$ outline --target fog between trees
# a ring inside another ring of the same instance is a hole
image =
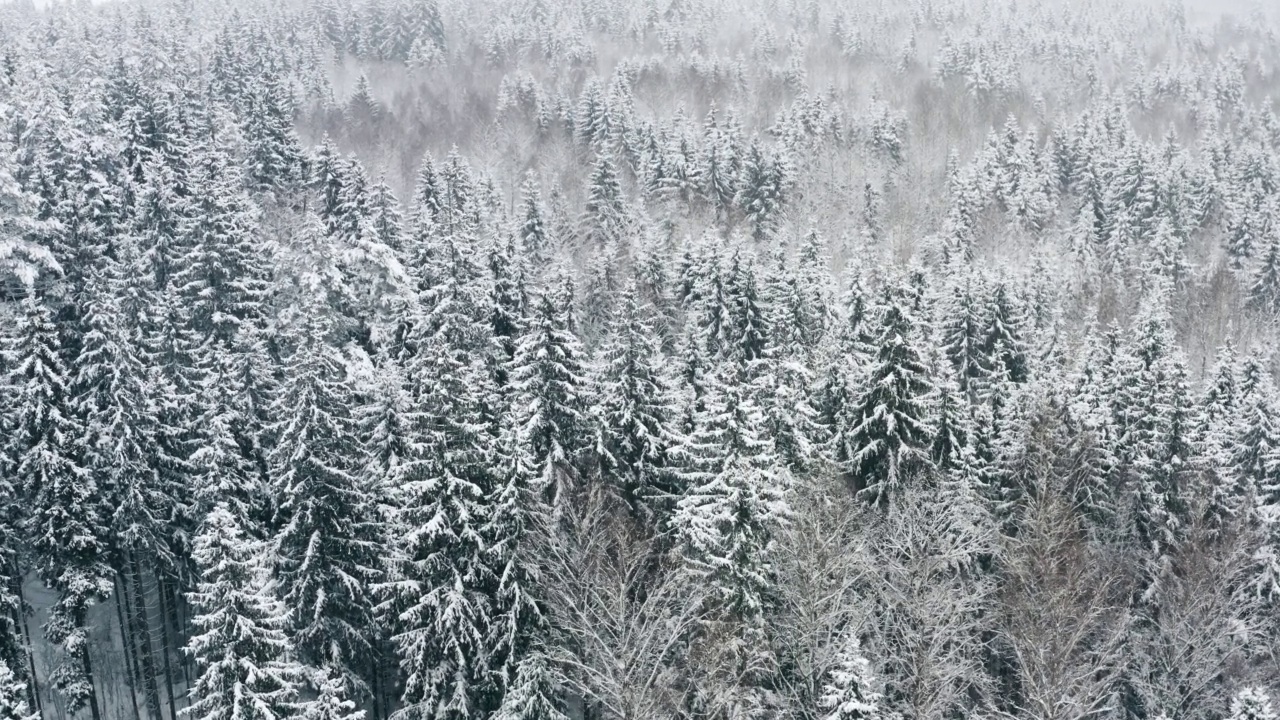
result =
[[[1280,48],[1274,7],[1209,3],[741,0],[118,0],[110,3],[0,4],[0,656],[0,718],[63,720],[740,720],[753,717],[831,720],[1276,720],[1271,698],[1280,683],[1280,398],[1275,379],[1280,293]]]

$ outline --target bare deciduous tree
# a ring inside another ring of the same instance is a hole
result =
[[[679,656],[687,650],[687,638],[700,613],[703,601],[696,587],[678,582],[678,575],[656,551],[656,540],[643,536],[614,504],[597,495],[580,509],[572,510],[569,525],[573,531],[546,540],[543,575],[548,610],[560,650],[552,656],[573,692],[609,717],[625,720],[658,720],[672,717],[680,703]]]
[[[1084,720],[1101,715],[1112,708],[1118,671],[1124,661],[1124,643],[1130,618],[1126,603],[1128,587],[1121,567],[1108,561],[1086,541],[1077,517],[1060,488],[1047,478],[1041,478],[1027,503],[1019,533],[1004,540],[1003,554],[1005,571],[1000,597],[1002,608],[998,638],[1015,659],[1018,694],[1016,715],[1002,710],[999,714],[1031,720]]]

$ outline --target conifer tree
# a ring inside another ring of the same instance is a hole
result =
[[[837,293],[831,276],[830,259],[826,249],[826,240],[815,230],[810,230],[803,239],[799,252],[796,271],[799,294],[804,300],[804,315],[802,341],[807,348],[811,350],[817,347],[824,337],[835,328],[837,315],[836,309]]]
[[[9,666],[5,660],[0,659],[0,717],[9,718],[13,720],[35,720],[39,717],[29,709],[27,701],[28,692],[27,685]]]
[[[777,227],[785,198],[786,176],[778,159],[768,157],[757,141],[753,141],[747,152],[743,165],[741,184],[737,193],[736,202],[751,224],[753,239],[760,241],[771,236]]]
[[[743,363],[751,363],[763,358],[770,343],[768,333],[770,309],[757,281],[754,256],[735,251],[724,280],[728,306],[727,311],[729,323],[726,329],[728,335],[727,342],[721,349],[724,358]]]
[[[550,258],[552,250],[546,220],[546,213],[539,188],[531,173],[521,186],[521,210],[519,235],[523,254],[537,267],[544,265]]]
[[[194,630],[186,649],[197,666],[198,675],[190,692],[191,705],[183,710],[184,717],[193,720],[282,720],[293,716],[301,671],[290,659],[292,651],[286,631],[288,624],[287,611],[272,594],[269,576],[262,557],[263,548],[246,536],[240,520],[224,504],[218,504],[204,520],[194,543],[193,558],[199,570],[199,579],[190,600],[196,612],[192,620]]]
[[[966,399],[955,381],[945,377],[937,381],[932,414],[935,425],[935,430],[929,458],[937,469],[944,472],[954,471],[966,464],[966,457],[971,451],[972,421]]]
[[[602,394],[595,412],[599,426],[598,455],[603,476],[616,482],[622,499],[637,517],[659,524],[672,510],[677,489],[673,481],[670,451],[675,438],[669,403],[670,392],[658,365],[661,359],[654,341],[654,333],[639,304],[633,282],[623,290],[619,311],[613,323],[609,339],[600,351],[596,383]]]
[[[1184,532],[1186,512],[1185,484],[1193,450],[1192,412],[1184,365],[1174,344],[1164,303],[1165,293],[1158,291],[1146,301],[1137,323],[1132,362],[1122,398],[1124,435],[1118,440],[1118,458],[1125,472],[1130,495],[1130,533],[1142,553],[1145,589],[1148,599],[1154,596],[1157,584],[1167,577],[1169,562]]]
[[[1230,705],[1230,712],[1228,716],[1230,720],[1274,720],[1277,716],[1267,692],[1259,687],[1246,687],[1237,692]]]
[[[508,236],[506,242],[495,242],[488,252],[488,265],[491,284],[488,293],[488,320],[493,338],[498,347],[496,375],[500,384],[506,384],[506,370],[513,358],[529,302],[525,285],[524,268],[521,264],[522,257],[517,250],[515,237]]]
[[[831,713],[825,716],[826,720],[879,720],[888,714],[881,706],[882,697],[873,684],[869,661],[863,656],[858,639],[853,635],[837,655],[837,667],[832,671],[830,680],[825,687],[821,705]]]
[[[430,294],[427,316],[415,324],[420,350],[409,362],[410,394],[419,409],[409,415],[407,455],[390,481],[404,498],[396,523],[397,557],[391,565],[380,612],[387,620],[405,678],[401,716],[412,718],[466,718],[493,711],[501,694],[494,667],[502,658],[494,644],[500,641],[494,622],[501,565],[492,548],[486,525],[492,520],[499,490],[493,421],[498,392],[483,350],[493,336],[483,320],[473,316],[479,287],[462,276],[446,275],[446,282]]]
[[[40,198],[24,189],[14,176],[15,168],[11,167],[11,154],[8,143],[0,144],[0,274],[17,277],[23,284],[31,284],[42,269],[56,272],[60,270],[52,253],[38,239],[39,235],[52,229],[49,222],[38,220]]]
[[[741,162],[737,140],[728,128],[719,127],[713,107],[705,124],[701,156],[697,174],[702,193],[719,217],[731,208],[737,193]]]
[[[770,554],[775,534],[784,528],[790,512],[786,497],[787,473],[779,467],[768,442],[755,430],[762,425],[761,411],[746,391],[742,376],[727,365],[725,371],[733,374],[716,381],[682,453],[689,460],[684,473],[685,492],[678,503],[673,523],[684,549],[682,555],[692,572],[710,585],[710,611],[717,617],[753,625],[763,617],[771,590]]]
[[[995,360],[988,353],[987,322],[986,313],[977,296],[982,290],[981,285],[975,289],[973,275],[967,274],[965,278],[954,286],[950,304],[944,317],[940,338],[945,345],[945,353],[954,370],[957,383],[972,404],[981,396]]]
[[[181,295],[191,328],[200,343],[211,342],[226,350],[233,344],[238,328],[245,323],[252,324],[263,315],[267,292],[267,272],[256,236],[257,226],[253,205],[240,189],[242,180],[239,175],[218,153],[210,151],[197,158],[193,174],[194,197],[190,211],[191,215],[184,228],[187,250],[183,258],[184,266],[174,276],[175,285]]]
[[[245,119],[244,135],[248,148],[246,185],[257,192],[280,192],[291,188],[301,179],[304,168],[304,155],[294,127],[292,101],[279,77],[269,76],[264,80],[257,82],[248,97]]]
[[[397,252],[403,250],[403,221],[399,207],[399,203],[387,182],[385,176],[380,176],[370,192],[368,206],[369,225],[373,238],[379,243]]]
[[[301,704],[301,711],[299,715],[302,720],[364,720],[366,714],[364,710],[358,710],[355,703],[348,698],[344,682],[340,675],[332,673],[326,668],[313,673],[310,683],[316,690],[316,697]]]
[[[577,475],[589,444],[587,378],[585,374],[585,352],[571,328],[570,297],[560,301],[549,292],[544,292],[534,303],[534,310],[524,333],[517,344],[510,374],[522,439],[533,464],[541,474],[545,490],[553,504],[569,501],[565,495],[577,480]]]
[[[1231,456],[1232,464],[1240,480],[1240,492],[1267,498],[1275,497],[1280,498],[1280,465],[1276,462],[1280,454],[1280,429],[1277,425],[1276,416],[1277,409],[1272,384],[1267,382],[1245,399],[1237,414],[1235,439]]]
[[[275,413],[280,419],[270,460],[283,525],[275,540],[275,565],[280,595],[290,615],[291,637],[303,662],[338,670],[356,693],[366,693],[371,647],[375,632],[370,584],[380,579],[379,555],[386,540],[378,520],[376,501],[362,480],[363,448],[352,415],[355,406],[346,365],[338,352],[327,344],[333,326],[315,301],[300,329],[300,342],[287,366],[285,386]]]
[[[987,315],[987,329],[985,335],[984,350],[993,363],[999,363],[1002,367],[1002,374],[1012,383],[1022,383],[1028,380],[1028,363],[1023,335],[1025,325],[1020,301],[1012,293],[1007,282],[998,280],[993,288]]]
[[[15,421],[10,439],[18,484],[29,509],[27,533],[41,580],[59,595],[45,626],[47,638],[64,649],[64,656],[51,679],[63,692],[70,707],[79,710],[87,705],[97,718],[98,711],[89,644],[88,612],[91,606],[112,594],[114,574],[110,568],[105,499],[93,476],[82,466],[79,442],[85,433],[72,404],[68,376],[62,361],[60,341],[50,311],[31,293],[23,303],[22,313],[7,348],[12,370],[9,377]]]
[[[872,504],[887,506],[891,497],[915,473],[928,467],[927,449],[933,434],[927,415],[926,398],[933,390],[918,345],[918,331],[906,291],[889,292],[879,330],[877,354],[855,407],[856,424],[850,431],[850,444],[857,449],[851,463],[860,497]]]
[[[6,710],[15,716],[26,720],[26,715],[19,713],[19,705],[24,704],[27,690],[26,651],[19,620],[25,610],[15,589],[20,581],[21,567],[19,563],[20,540],[24,535],[22,504],[10,479],[8,448],[3,448],[4,452],[0,454],[0,699],[0,711]],[[0,426],[7,432],[7,417]]]
[[[612,155],[609,151],[604,151],[598,157],[587,186],[587,199],[581,223],[584,241],[588,247],[606,248],[623,240],[628,228],[627,210]]]
[[[1249,290],[1249,303],[1254,308],[1273,315],[1280,313],[1280,232],[1273,232],[1270,241],[1263,252],[1260,264],[1255,271]]]
[[[504,696],[502,704],[494,716],[495,720],[567,720],[567,716],[556,705],[557,684],[544,655],[535,652],[520,663],[516,671],[514,681]]]

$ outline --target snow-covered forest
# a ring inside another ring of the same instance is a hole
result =
[[[126,0],[106,3],[7,1],[0,18],[0,720],[1275,720],[1280,677],[1280,7],[1103,0]]]

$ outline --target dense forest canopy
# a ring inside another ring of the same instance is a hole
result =
[[[0,2],[0,720],[192,720],[1277,720],[1271,697],[1280,687],[1280,138],[1280,12],[1262,4],[1002,0],[128,0],[36,3]]]

